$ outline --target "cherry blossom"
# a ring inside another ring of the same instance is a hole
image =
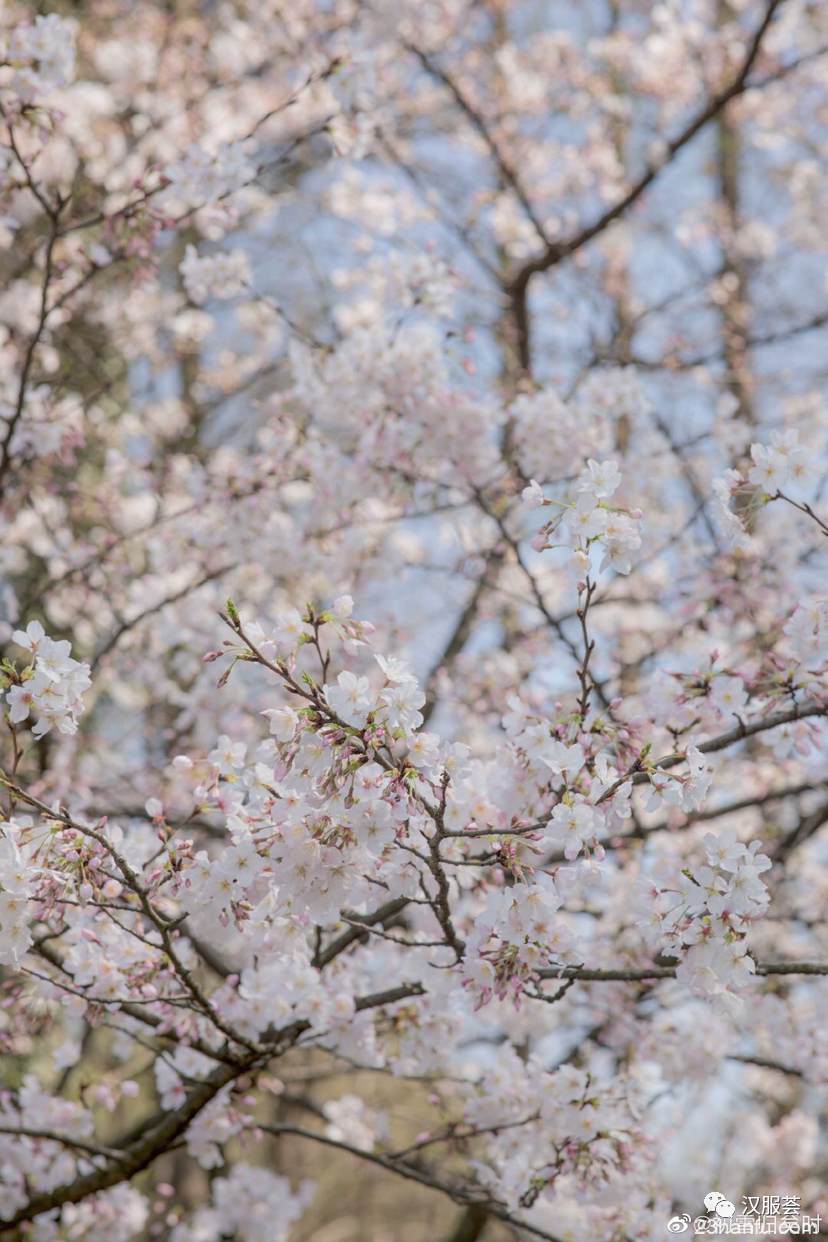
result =
[[[435,1239],[506,1232],[550,1240],[655,1239],[718,1184],[731,1197],[784,1194],[823,1210],[816,1116],[825,1103],[825,729],[828,650],[825,375],[825,29],[820,7],[779,0],[646,6],[473,5],[198,4],[92,3],[45,16],[13,0],[0,17],[0,605],[0,1043],[9,1068],[0,1087],[0,1221],[36,1242],[268,1240],[341,1234],[352,1211],[365,1237],[424,1216]]]

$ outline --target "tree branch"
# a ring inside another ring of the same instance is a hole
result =
[[[593,240],[633,205],[686,145],[732,100],[744,92],[748,86],[747,79],[758,57],[765,35],[782,0],[769,0],[763,19],[751,40],[739,71],[728,87],[712,97],[706,105],[667,146],[663,158],[657,163],[651,164],[622,198],[606,211],[592,224],[583,228],[566,240],[547,244],[543,252],[523,265],[510,280],[506,290],[516,309],[516,320],[528,334],[528,293],[530,282],[535,274],[549,270]],[[529,343],[527,334],[522,351],[528,359]]]
[[[561,1242],[555,1235],[513,1217],[502,1204],[496,1201],[479,1197],[471,1186],[454,1185],[439,1178],[429,1170],[406,1161],[394,1160],[381,1154],[357,1148],[323,1134],[287,1124],[259,1124],[256,1129],[275,1135],[287,1134],[306,1139],[345,1152],[445,1195],[457,1203],[480,1208],[499,1219],[547,1242]]]

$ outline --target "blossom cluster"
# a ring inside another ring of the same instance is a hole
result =
[[[241,1162],[235,1164],[229,1176],[216,1178],[212,1184],[213,1207],[198,1210],[186,1223],[175,1226],[171,1234],[172,1242],[202,1242],[207,1238],[233,1234],[242,1242],[260,1242],[265,1236],[275,1242],[287,1242],[291,1226],[304,1211],[313,1195],[315,1187],[310,1181],[302,1182],[296,1193],[291,1190],[290,1181],[266,1168]]]
[[[164,176],[167,182],[166,197],[184,208],[196,208],[212,204],[232,193],[252,178],[254,170],[241,143],[223,142],[212,154],[202,145],[192,144],[181,160],[166,167]]]
[[[634,1134],[634,1083],[621,1079],[612,1086],[594,1081],[584,1069],[569,1064],[550,1071],[536,1055],[522,1062],[513,1048],[501,1048],[487,1074],[486,1086],[468,1101],[464,1114],[479,1127],[502,1126],[503,1132],[489,1140],[481,1167],[482,1179],[501,1193],[513,1209],[534,1202],[539,1195],[557,1205],[571,1195],[581,1197],[599,1185],[617,1194],[624,1176],[630,1173]]]
[[[828,598],[818,595],[811,598],[798,602],[784,628],[784,633],[797,661],[804,663],[812,663],[823,664],[828,657]]]
[[[37,15],[32,23],[21,24],[13,30],[9,39],[5,60],[15,67],[11,87],[21,102],[32,103],[71,82],[74,76],[75,64],[75,38],[72,24],[57,14],[51,13],[47,15]]]
[[[15,1093],[7,1089],[0,1093],[0,1123],[3,1129],[13,1133],[0,1133],[0,1153],[3,1165],[3,1176],[0,1182],[0,1220],[8,1220],[18,1208],[26,1203],[31,1189],[46,1190],[70,1180],[77,1172],[76,1158],[57,1141],[41,1141],[13,1134],[14,1129],[51,1130],[81,1141],[92,1136],[94,1129],[94,1116],[79,1103],[56,1098],[45,1089],[35,1074],[27,1074]]]
[[[653,947],[681,957],[676,978],[729,1014],[738,1013],[742,1003],[736,992],[748,982],[755,965],[747,950],[744,937],[751,923],[763,916],[771,899],[761,876],[771,867],[771,860],[760,852],[760,842],[741,843],[731,829],[717,836],[709,832],[704,838],[706,862],[686,869],[674,885],[660,883],[657,878],[643,874],[638,878],[636,904],[639,924]]]
[[[540,874],[533,883],[523,883],[500,889],[492,888],[487,894],[485,908],[475,917],[474,930],[467,943],[464,982],[474,995],[478,1006],[485,1005],[494,995],[503,1000],[507,998],[517,1004],[528,983],[538,981],[537,967],[572,963],[575,959],[576,938],[564,923],[556,922],[554,916],[564,902],[556,880]]]
[[[641,546],[640,523],[642,515],[640,510],[615,506],[608,503],[621,484],[622,477],[616,460],[600,461],[590,459],[578,478],[575,489],[577,494],[575,501],[564,507],[544,525],[532,541],[532,547],[539,552],[555,545],[549,541],[564,523],[568,529],[570,546],[575,545],[570,564],[579,579],[585,579],[591,571],[592,563],[589,552],[594,543],[604,552],[597,571],[611,567],[619,574],[629,574],[632,568],[631,553]],[[547,499],[537,481],[533,480],[523,492],[524,503],[532,509],[558,503]]]
[[[824,253],[825,179],[819,163],[825,80],[818,6],[751,1],[719,6],[613,4],[613,19],[515,0],[493,22],[461,3],[153,5],[79,5],[73,18],[37,16],[9,0],[0,19],[0,465],[3,745],[0,774],[0,1046],[10,1065],[0,1090],[0,1222],[36,1242],[107,1242],[111,1237],[262,1242],[329,1230],[330,1182],[361,1158],[405,1200],[405,1178],[501,1218],[504,1230],[570,1240],[659,1238],[672,1211],[714,1184],[751,1194],[812,1187],[828,1053],[822,999],[825,820],[823,768],[828,637],[820,467],[826,422],[823,373],[811,334],[825,318],[801,296]],[[312,1164],[331,1160],[312,1219],[296,1227],[312,1189],[295,1183],[294,1138]],[[369,603],[374,624],[355,617],[351,590]],[[699,152],[710,146],[714,176],[699,178]]]
[[[342,1054],[412,1072],[461,1020],[461,996],[471,998],[474,1012],[505,1001],[517,1014],[589,958],[589,940],[579,936],[572,901],[602,868],[605,842],[630,816],[636,781],[647,785],[644,811],[698,811],[713,779],[704,751],[690,739],[680,755],[650,762],[645,748],[627,769],[619,762],[616,726],[576,712],[554,722],[531,713],[516,695],[503,721],[509,744],[487,765],[472,762],[467,748],[422,730],[425,697],[408,661],[374,652],[372,671],[329,673],[331,635],[360,662],[372,643],[373,626],[353,618],[353,599],[343,595],[328,609],[282,609],[271,627],[242,620],[229,604],[224,686],[236,662],[252,662],[290,698],[262,711],[269,735],[252,744],[225,733],[200,764],[182,755],[173,765],[178,780],[189,780],[199,813],[222,816],[223,843],[196,850],[190,840],[169,843],[159,865],[151,834],[131,840],[115,825],[53,824],[42,864],[31,853],[38,827],[24,818],[6,830],[2,868],[3,934],[18,943],[9,962],[17,965],[31,944],[31,908],[61,911],[61,969],[73,981],[69,1006],[124,1014],[137,1002],[164,1010],[188,994],[198,952],[228,954],[234,964],[202,1000],[195,1046],[181,1045],[154,1063],[160,1108],[171,1113],[185,1106],[193,1084],[210,1080],[220,1037],[263,1042],[297,1028]],[[755,967],[744,937],[767,908],[767,857],[732,834],[704,836],[707,862],[667,878],[640,876],[635,911],[646,945],[677,959],[676,979],[731,1016]],[[596,1090],[581,1070],[554,1075],[509,1140],[493,1139],[485,1178],[517,1210],[543,1192],[615,1178],[625,1167],[633,1129],[616,1093]],[[186,1152],[207,1169],[222,1167],[228,1140],[251,1129],[252,1117],[228,1085],[215,1092],[186,1129]],[[357,950],[330,972],[323,968],[343,922],[371,908],[374,890],[416,912],[380,951]],[[356,999],[404,963],[423,977],[417,1009],[396,1011],[393,1051]],[[214,1206],[175,1226],[184,1240],[236,1212],[235,1179],[269,1212],[270,1173],[236,1164],[217,1184]],[[384,1136],[384,1122],[347,1096],[325,1107],[330,1138],[371,1150]],[[16,636],[60,678],[69,654],[32,623]],[[464,864],[482,837],[499,869],[466,890]],[[721,703],[740,701],[738,678],[710,677]],[[128,894],[160,904],[143,932],[141,911],[123,904]],[[489,1091],[482,1102],[470,1096],[468,1121],[482,1125],[493,1103]],[[165,803],[150,798],[146,813],[164,833]],[[297,669],[312,654],[322,661],[323,682]],[[550,864],[558,848],[571,865],[585,852],[590,869]],[[189,930],[173,947],[169,930],[180,918]],[[279,1187],[292,1213],[305,1199]],[[22,1194],[19,1188],[4,1210],[11,1217]],[[513,1116],[500,1103],[496,1114],[505,1126]],[[122,907],[117,921],[106,917],[111,902]]]
[[[32,729],[34,737],[43,737],[55,724],[61,733],[74,734],[78,727],[78,717],[83,711],[83,692],[91,686],[89,665],[75,660],[70,656],[71,644],[68,640],[53,640],[47,636],[40,622],[33,621],[28,624],[26,631],[14,631],[13,638],[17,645],[29,651],[34,661],[5,693],[10,707],[9,718],[13,725],[25,721],[33,710],[38,717]]]
[[[192,301],[199,305],[205,302],[210,296],[222,299],[234,297],[249,283],[251,276],[249,259],[244,251],[237,249],[227,253],[220,252],[210,255],[200,255],[194,245],[188,244],[184,259],[179,266],[186,290]]]
[[[26,417],[16,426],[10,442],[10,450],[22,456],[49,457],[53,459],[58,455],[71,461],[71,453],[83,444],[83,415],[81,398],[74,393],[58,397],[50,386],[44,384],[28,390],[24,394]],[[13,411],[2,403],[0,407],[0,417],[10,418]]]
[[[799,442],[799,431],[795,428],[771,430],[769,445],[753,442],[750,447],[752,464],[745,475],[736,469],[729,469],[723,478],[714,479],[712,486],[715,504],[712,515],[731,547],[746,552],[751,546],[750,534],[745,525],[745,518],[755,513],[759,506],[781,498],[782,489],[792,490],[797,496],[807,492],[822,474],[819,459],[810,446]],[[739,512],[734,512],[730,504],[735,496],[739,499]]]
[[[662,670],[654,677],[648,693],[648,707],[654,719],[660,723],[680,732],[696,727],[711,728],[722,725],[745,711],[749,703],[749,689],[744,676],[737,675],[735,671],[720,667],[721,661],[712,658],[707,668],[683,672]]]
[[[3,825],[0,837],[0,963],[18,966],[33,940],[30,929],[31,910],[30,899],[35,896],[36,875],[31,862],[31,848],[24,846],[21,850],[20,839],[23,835],[16,823],[12,821]]]
[[[797,429],[773,430],[770,435],[770,445],[753,443],[750,450],[753,463],[747,477],[750,483],[769,493],[791,485],[798,490],[806,489],[820,477],[821,466],[808,445],[799,443],[799,433]]]
[[[374,1150],[380,1140],[384,1140],[388,1138],[389,1120],[387,1114],[369,1106],[364,1099],[356,1095],[347,1094],[337,1099],[327,1101],[323,1108],[323,1112],[328,1120],[325,1131],[329,1138],[346,1142],[359,1150],[369,1152]]]

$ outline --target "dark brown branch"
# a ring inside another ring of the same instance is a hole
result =
[[[763,1057],[732,1054],[727,1057],[728,1060],[751,1066],[774,1070],[787,1075],[800,1078],[804,1076],[801,1070],[780,1063]]]
[[[489,586],[489,571],[495,577],[503,562],[503,552],[499,547],[487,552],[481,576],[476,581],[472,592],[456,623],[454,628],[439,658],[433,666],[425,681],[425,690],[426,700],[423,710],[423,725],[427,723],[437,705],[436,681],[440,670],[451,664],[462,651],[472,631],[479,607]]]
[[[15,404],[7,423],[0,447],[0,496],[2,496],[3,483],[12,461],[12,442],[18,425],[23,416],[28,385],[36,351],[44,333],[49,315],[53,308],[49,304],[49,293],[54,271],[54,251],[58,237],[60,207],[51,211],[52,227],[46,243],[43,274],[41,285],[38,322],[29,340],[21,367]],[[28,168],[21,159],[28,178]]]
[[[287,1124],[262,1124],[256,1128],[274,1135],[287,1134],[306,1139],[345,1152],[447,1196],[457,1203],[477,1206],[497,1218],[547,1242],[559,1242],[555,1235],[524,1222],[516,1220],[500,1202],[480,1197],[471,1185],[452,1184],[441,1179],[430,1170],[410,1162],[392,1159],[379,1153],[362,1150],[323,1134]]]
[[[55,1142],[67,1147],[84,1153],[91,1156],[109,1158],[120,1162],[122,1158],[121,1153],[109,1147],[103,1146],[87,1140],[70,1137],[48,1129],[31,1128],[26,1126],[14,1127],[5,1125],[0,1127],[0,1134],[30,1138],[35,1140]]]
[[[193,1087],[181,1107],[166,1114],[159,1126],[149,1134],[123,1150],[117,1158],[101,1168],[79,1177],[72,1182],[35,1195],[3,1226],[8,1229],[69,1203],[75,1203],[131,1178],[148,1167],[180,1137],[184,1134],[192,1121],[223,1087],[241,1075],[256,1060],[252,1054],[232,1065],[221,1065],[206,1079]]]
[[[617,969],[588,969],[577,966],[568,966],[543,968],[536,972],[541,978],[560,979],[572,979],[590,982],[614,981],[629,982],[643,981],[676,977],[676,966],[658,966],[643,968]],[[799,975],[828,976],[828,963],[800,962],[774,963],[756,964],[755,971],[756,976]]]
[[[170,596],[149,607],[130,620],[122,621],[91,660],[91,670],[93,674],[102,660],[113,649],[124,635],[147,618],[155,614],[164,608],[184,598],[201,587],[231,571],[236,565],[230,565],[206,573],[196,581],[187,585]]]
[[[519,178],[516,171],[508,162],[501,151],[498,143],[481,113],[467,98],[456,83],[431,57],[412,44],[403,42],[403,46],[417,58],[429,74],[441,82],[449,91],[457,104],[482,138],[494,160],[503,182],[514,191],[527,217],[533,226],[541,242],[548,248],[550,244],[542,223],[537,215]]]
[[[540,254],[523,265],[512,278],[506,291],[514,304],[516,321],[524,325],[524,329],[528,334],[528,293],[531,280],[535,274],[549,270],[579,250],[602,233],[634,204],[687,144],[732,100],[744,92],[748,86],[747,80],[759,54],[764,38],[776,12],[784,0],[769,0],[763,19],[751,40],[739,71],[728,86],[709,100],[707,104],[666,147],[664,157],[657,163],[651,164],[622,198],[600,216],[594,223],[583,228],[566,240],[549,243]],[[528,335],[521,349],[524,356],[529,357]]]
[[[794,850],[815,835],[828,820],[828,802],[826,800],[810,814],[802,818],[795,828],[780,840],[773,852],[773,861],[778,864],[783,864]]]
[[[337,957],[354,942],[362,939],[366,933],[358,926],[351,926],[332,941],[317,955],[314,965],[321,969]],[[366,929],[384,923],[398,914],[409,904],[407,898],[395,898],[373,912],[363,915],[355,914],[350,916],[354,924],[360,924]]]

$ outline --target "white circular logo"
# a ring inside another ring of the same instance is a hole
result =
[[[667,1222],[667,1230],[671,1233],[683,1233],[689,1228],[691,1221],[691,1216],[686,1213],[681,1216],[675,1216]]]

